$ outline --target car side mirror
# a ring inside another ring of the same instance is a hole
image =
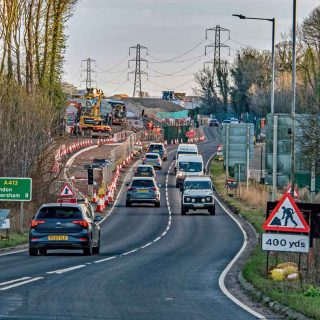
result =
[[[175,157],[174,155],[173,160],[176,160],[176,156]]]
[[[215,186],[212,186],[212,191],[215,191],[216,190]]]
[[[204,170],[203,168],[203,174],[207,173],[206,172],[205,168]]]
[[[94,218],[95,223],[96,222],[101,221],[102,220],[102,216],[98,215]]]
[[[159,189],[160,188],[162,187],[162,184],[159,184],[157,185]]]
[[[129,182],[127,182],[126,181],[125,186],[129,186]]]

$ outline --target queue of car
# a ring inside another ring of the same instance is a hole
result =
[[[58,249],[82,249],[84,255],[100,254],[100,228],[99,223],[103,218],[98,215],[94,216],[94,211],[90,203],[50,203],[42,205],[34,217],[31,226],[29,234],[29,256],[35,256],[39,254],[45,255],[47,250]],[[213,194],[214,189],[210,177],[204,175],[204,165],[202,157],[198,152],[198,147],[194,144],[180,144],[177,149],[175,157],[175,164],[176,186],[180,188],[181,192],[181,214],[184,215],[191,210],[207,209],[211,215],[215,215],[215,206]],[[160,207],[161,202],[160,197],[160,186],[157,182],[156,169],[162,170],[162,160],[167,160],[167,151],[163,143],[151,143],[142,161],[142,164],[137,166],[132,179],[127,185],[126,206],[128,207],[134,204],[152,204],[156,207]]]
[[[134,177],[131,182],[128,186],[126,198],[126,206],[129,207],[133,204],[152,204],[156,207],[160,207],[160,193],[159,186],[157,183],[155,170],[162,170],[162,161],[167,160],[167,151],[163,143],[150,143],[147,152],[142,160],[142,164],[138,166],[134,174]]]

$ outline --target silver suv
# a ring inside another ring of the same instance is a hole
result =
[[[182,193],[181,206],[181,214],[184,215],[190,210],[204,210],[202,209],[208,210],[210,215],[215,215],[215,208],[214,193],[213,195],[214,188],[212,184],[211,178],[208,176],[190,176],[185,178],[183,185]]]

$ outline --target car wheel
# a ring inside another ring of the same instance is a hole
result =
[[[209,214],[211,215],[215,215],[215,207],[214,207],[210,209],[209,210]]]
[[[131,207],[131,203],[128,201],[126,201],[126,207]]]
[[[99,254],[100,252],[100,241],[99,239],[98,246],[97,247],[93,247],[92,249],[92,253],[95,254]]]
[[[39,251],[40,255],[46,255],[47,253],[47,249],[45,248],[40,248]]]
[[[187,210],[185,209],[187,208],[181,207],[181,215],[186,215]]]
[[[91,256],[93,252],[92,248],[92,244],[90,243],[88,247],[84,248],[83,249],[83,254],[86,256]]]
[[[160,201],[155,203],[155,207],[160,207]]]
[[[38,249],[34,248],[29,248],[29,255],[32,256],[37,256],[38,254]]]

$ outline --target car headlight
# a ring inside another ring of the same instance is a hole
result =
[[[190,197],[186,197],[185,200],[186,202],[190,202],[191,198]]]
[[[204,202],[207,200],[204,198],[202,198],[201,201]]]
[[[206,197],[206,201],[208,202],[212,201],[212,198],[210,197]]]
[[[194,197],[191,201],[194,203],[195,201]]]

